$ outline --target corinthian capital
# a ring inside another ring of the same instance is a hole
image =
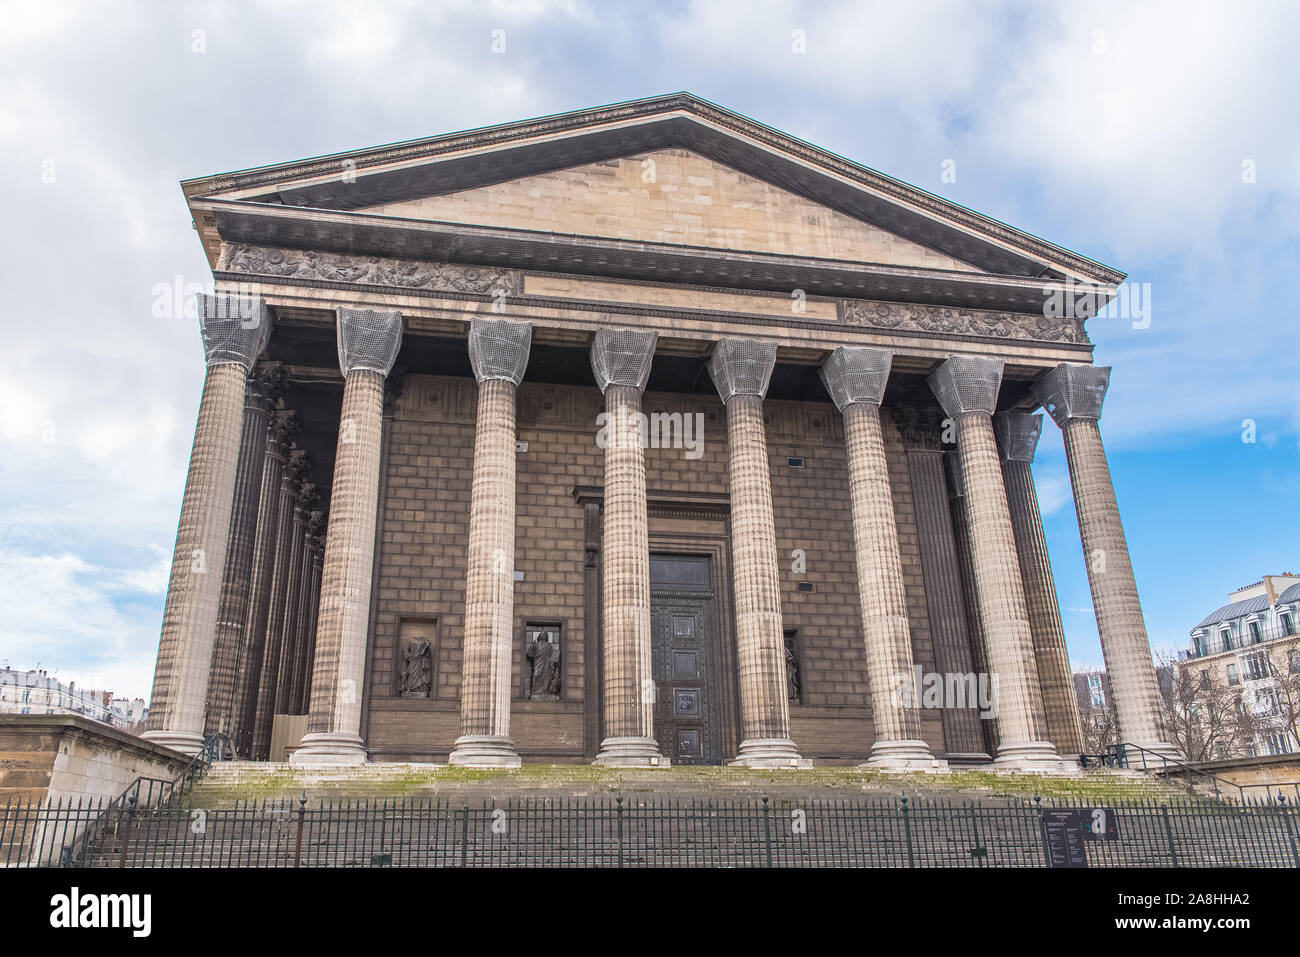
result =
[[[1041,431],[1043,419],[1043,415],[1018,412],[1003,412],[994,417],[994,427],[1003,460],[1032,463]]]
[[[643,392],[647,383],[657,339],[657,332],[652,330],[602,328],[598,330],[591,346],[590,357],[595,380],[602,393],[611,385],[631,387]]]
[[[1058,425],[1063,427],[1072,419],[1099,419],[1109,382],[1111,367],[1099,367],[1086,364],[1063,363],[1046,373],[1033,387],[1035,396]]]
[[[835,349],[822,365],[819,371],[823,383],[838,409],[842,412],[850,405],[856,402],[879,406],[887,383],[892,362],[892,351],[869,347],[852,347],[842,346]]]
[[[365,370],[377,372],[386,378],[396,359],[402,342],[402,318],[400,312],[356,309],[337,307],[337,340],[341,371],[345,377],[353,371]]]
[[[468,341],[469,356],[477,381],[496,379],[509,381],[517,387],[522,380],[528,363],[531,341],[532,323],[474,318],[471,323]]]
[[[996,406],[1004,360],[979,356],[953,355],[935,370],[928,379],[928,384],[946,413],[951,418],[973,412],[992,414]]]
[[[244,298],[198,293],[196,301],[207,367],[221,364],[238,364],[248,372],[264,349],[270,336],[271,324],[265,300],[260,298]]]
[[[764,397],[768,388],[775,363],[777,348],[775,343],[761,340],[734,338],[724,338],[716,344],[708,364],[710,375],[724,404],[737,395],[752,395]]]

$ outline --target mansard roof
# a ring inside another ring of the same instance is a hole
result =
[[[1195,628],[1199,629],[1208,625],[1231,621],[1237,619],[1269,609],[1270,605],[1267,594],[1237,601],[1219,608],[1203,619]]]
[[[1040,310],[1044,289],[1066,280],[1096,287],[1097,303],[1106,301],[1123,273],[684,92],[646,99],[186,181],[181,183],[211,261],[215,265],[222,241],[422,258],[727,286],[798,287],[830,294]],[[716,249],[482,225],[413,220],[375,214],[374,207],[464,191],[588,164],[664,149],[688,150],[975,268],[965,272],[764,254],[732,257]]]

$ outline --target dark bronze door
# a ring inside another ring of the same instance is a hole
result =
[[[721,764],[713,625],[713,605],[709,560],[705,557],[658,555],[651,555],[652,671],[656,686],[655,733],[662,753],[675,765]]]

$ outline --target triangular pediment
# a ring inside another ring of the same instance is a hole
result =
[[[409,248],[433,255],[477,256],[486,264],[508,249],[519,263],[634,276],[657,257],[671,273],[677,260],[693,257],[690,274],[703,283],[776,282],[775,276],[824,268],[824,262],[922,272],[900,283],[897,294],[939,298],[938,286],[921,277],[946,272],[962,283],[969,277],[1007,278],[1023,285],[1066,279],[1112,285],[1124,279],[1118,271],[685,93],[653,98],[186,181],[182,184],[210,261],[216,263],[222,241],[320,243],[345,250]],[[745,267],[734,274],[705,261],[723,251],[774,260]],[[466,225],[464,244],[433,236],[437,224]],[[852,284],[829,282],[824,289],[849,294]],[[656,163],[653,179],[645,181],[647,159]],[[382,238],[388,228],[402,235]]]
[[[960,271],[978,271],[973,266],[832,209],[805,197],[688,150],[670,149],[642,153],[529,176],[477,188],[363,208],[362,212],[419,220],[460,223],[722,249]]]

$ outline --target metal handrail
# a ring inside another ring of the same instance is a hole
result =
[[[1167,778],[1173,773],[1182,773],[1186,776],[1189,789],[1193,788],[1190,775],[1195,774],[1208,779],[1213,788],[1216,799],[1225,800],[1222,791],[1230,787],[1236,789],[1235,800],[1245,805],[1248,790],[1263,789],[1271,801],[1272,789],[1279,789],[1279,803],[1286,803],[1281,796],[1281,789],[1289,789],[1295,793],[1295,799],[1300,805],[1300,786],[1291,782],[1264,782],[1242,785],[1182,761],[1129,742],[1122,742],[1108,747],[1103,755],[1082,755],[1083,764],[1086,768],[1088,758],[1096,758],[1106,766],[1127,768],[1132,767],[1128,754],[1129,750],[1138,752],[1141,756],[1143,770],[1149,773],[1159,773]],[[1147,755],[1160,759],[1159,767],[1148,766]]]

